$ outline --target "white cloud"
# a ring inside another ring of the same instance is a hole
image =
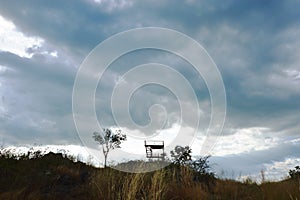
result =
[[[274,161],[271,163],[264,164],[266,176],[270,180],[276,180],[284,178],[289,175],[288,174],[289,170],[294,168],[295,166],[299,165],[300,161],[300,157],[296,158],[297,157],[288,157],[290,158],[286,158],[282,161]]]
[[[292,139],[292,140],[285,142],[287,143],[296,144],[300,144],[300,138],[295,138],[297,139]]]
[[[55,127],[56,123],[56,122],[46,119],[36,119],[30,118],[28,119],[29,121],[28,125],[36,129],[40,129],[41,131],[49,129],[53,129]]]
[[[144,141],[145,140],[164,141],[165,148],[167,148],[173,142],[177,135],[180,129],[181,128],[179,124],[173,124],[170,128],[161,130],[157,130],[157,132],[150,136],[145,138],[140,137],[138,136],[142,136],[146,135],[142,133],[138,130],[131,130],[125,127],[121,127],[122,133],[123,133],[127,135],[127,142],[126,140],[122,146],[122,150],[130,154],[138,154],[144,156],[145,156],[145,152]],[[193,131],[191,128],[187,127],[182,127],[184,133],[188,133]],[[174,144],[177,145],[181,145],[179,144]],[[168,153],[170,152],[165,152]]]
[[[56,51],[52,52],[49,53],[49,54],[54,57],[58,57],[58,52]]]
[[[110,12],[117,9],[117,10],[127,8],[132,6],[133,2],[132,0],[93,0],[94,2],[103,6],[104,6],[107,11]]]
[[[284,70],[283,72],[289,77],[293,80],[300,80],[300,71],[296,70]]]
[[[272,136],[270,132],[270,129],[265,127],[251,127],[249,128],[243,128],[235,130],[235,134],[220,137],[218,141],[218,143],[213,150],[212,155],[217,156],[224,156],[228,155],[245,153],[255,151],[265,150],[273,147],[279,144],[281,140],[277,137]]]
[[[1,74],[7,71],[9,69],[5,66],[0,65],[0,74]]]
[[[283,143],[295,144],[299,143],[300,139],[283,140],[282,138],[274,136],[270,129],[265,127],[252,127],[248,128],[244,128],[233,130],[234,134],[223,136],[218,137],[215,141],[217,142],[211,152],[212,156],[218,156],[225,157],[229,155],[240,155],[244,153],[267,150],[277,146]],[[186,146],[181,144],[174,140],[176,137],[180,129],[181,128],[181,133],[185,133],[185,137],[190,137],[192,151],[194,156],[200,155],[201,149],[206,137],[205,135],[199,133],[199,136],[193,139],[194,130],[192,127],[179,127],[181,126],[177,124],[173,124],[173,126],[167,129],[162,130],[159,134],[152,137],[149,137],[145,140],[161,140],[165,141],[165,146],[167,147],[166,153],[170,153],[168,151],[176,145]],[[122,150],[130,154],[137,154],[144,155],[145,149],[144,150],[143,138],[138,139],[129,135],[135,136],[144,135],[137,130],[130,130],[125,127],[121,127],[121,131],[127,135],[128,139],[122,146]],[[177,144],[172,144],[173,141]],[[169,147],[166,146],[172,145]]]
[[[28,58],[32,57],[33,53],[26,52],[28,48],[37,48],[41,46],[43,44],[44,40],[38,37],[30,37],[26,36],[21,32],[18,31],[13,23],[5,19],[1,16],[0,17],[0,51],[6,51],[19,55],[20,57],[24,57]]]

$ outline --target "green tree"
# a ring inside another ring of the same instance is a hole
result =
[[[113,132],[112,130],[107,128],[108,129],[103,129],[103,133],[101,134],[98,132],[94,132],[93,135],[94,140],[99,143],[102,147],[102,151],[104,156],[104,166],[106,169],[107,163],[107,158],[110,151],[116,148],[121,148],[120,146],[122,142],[126,140],[126,135],[121,133],[121,130],[117,130]]]

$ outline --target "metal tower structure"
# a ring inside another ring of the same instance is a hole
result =
[[[146,141],[145,139],[144,143],[146,151],[146,157],[150,159],[153,158],[160,159],[164,160],[165,155],[164,150],[164,141]]]

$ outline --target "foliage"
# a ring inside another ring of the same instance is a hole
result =
[[[173,164],[177,165],[188,166],[193,170],[198,173],[201,174],[206,174],[209,172],[210,168],[208,158],[209,160],[210,156],[200,157],[198,159],[194,160],[192,160],[192,155],[191,157],[192,149],[188,146],[184,147],[180,146],[176,146],[175,149],[170,152],[173,162]]]
[[[215,178],[215,175],[211,168],[209,164],[209,160],[210,156],[206,156],[204,157],[200,157],[197,159],[192,161],[189,166],[193,170],[194,174],[194,175],[193,179],[196,181],[205,182],[208,184],[213,182]]]
[[[107,165],[107,161],[108,153],[112,150],[116,148],[120,148],[120,144],[124,141],[126,140],[126,135],[121,133],[121,130],[117,130],[114,132],[110,129],[103,129],[103,134],[101,135],[100,133],[96,132],[93,133],[93,137],[95,141],[99,143],[102,147],[102,149],[104,157],[104,167],[108,166]]]
[[[170,152],[171,156],[173,159],[173,163],[177,165],[187,165],[192,159],[191,160],[192,156],[191,155],[192,151],[190,147],[188,146],[184,147],[180,146],[176,146],[175,149]]]
[[[300,166],[296,166],[295,169],[289,170],[289,174],[292,179],[294,179],[298,178],[299,180],[300,176]]]
[[[201,157],[197,159],[192,162],[191,162],[190,166],[193,170],[202,175],[202,174],[206,174],[208,173],[210,168],[208,158],[209,160],[210,156],[204,156],[206,157]]]

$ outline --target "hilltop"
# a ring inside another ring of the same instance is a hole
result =
[[[264,199],[300,199],[300,195],[299,180],[293,179],[288,179],[278,182],[270,182],[258,184],[249,180],[243,183],[232,180],[224,180],[209,176],[203,175],[199,176],[187,167],[171,165],[163,169],[154,172],[146,173],[138,173],[134,174],[122,172],[111,168],[96,168],[81,162],[75,162],[61,154],[49,153],[43,156],[30,159],[26,157],[16,159],[3,156],[0,159],[0,199],[251,199],[255,200]],[[133,165],[132,161],[128,164]]]

